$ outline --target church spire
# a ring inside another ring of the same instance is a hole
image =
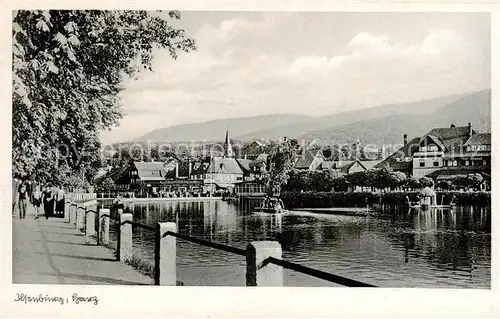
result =
[[[233,152],[231,143],[229,138],[228,131],[227,129],[226,131],[226,135],[224,145],[224,156],[227,157],[233,157]]]

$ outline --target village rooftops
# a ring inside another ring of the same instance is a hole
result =
[[[299,155],[298,158],[295,163],[294,168],[299,169],[309,169],[313,163],[315,159],[319,158],[322,162],[326,161],[321,151],[317,151],[315,155],[310,151],[306,151]],[[318,163],[319,167],[321,163]]]
[[[166,175],[166,171],[163,165],[163,163],[159,162],[134,162],[134,165],[137,171],[137,174],[140,180],[164,180]]]
[[[374,168],[382,168],[388,166],[392,168],[396,171],[408,172],[411,168],[412,162],[408,159],[410,159],[413,153],[418,150],[418,144],[421,138],[417,137],[411,140],[400,148],[398,150],[382,161],[374,166]]]
[[[214,174],[212,173],[219,174],[244,174],[242,169],[236,160],[237,159],[231,158],[216,157],[211,160],[210,164],[206,170],[207,173]]]
[[[476,133],[478,134],[474,134],[466,141],[465,146],[474,145],[491,145],[491,133]]]
[[[245,159],[236,159],[236,160],[240,167],[243,171],[244,172],[249,172],[251,171],[250,164],[252,161],[253,160]]]

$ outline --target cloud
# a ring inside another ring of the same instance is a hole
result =
[[[296,113],[315,115],[338,112],[347,104],[350,109],[426,98],[482,88],[489,85],[489,64],[485,50],[458,31],[451,29],[431,29],[419,39],[414,37],[408,39],[370,30],[359,30],[348,37],[335,25],[315,23],[319,25],[311,32],[311,22],[297,14],[268,13],[256,16],[227,19],[216,25],[202,25],[194,35],[199,47],[199,51],[183,54],[175,61],[164,51],[156,51],[152,72],[142,72],[136,80],[129,80],[124,83],[126,88],[121,95],[126,117],[119,130],[106,134],[106,140],[119,139],[117,131],[136,136],[159,127],[227,117],[246,116],[270,113]],[[309,47],[299,47],[305,38],[314,36],[319,39],[307,42]],[[343,37],[343,43],[336,40]]]

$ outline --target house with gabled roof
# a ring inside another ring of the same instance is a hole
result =
[[[453,123],[450,127],[444,128],[436,128],[421,137],[417,137],[406,143],[406,136],[404,145],[396,152],[375,166],[375,168],[389,167],[396,171],[401,171],[413,176],[420,177],[426,176],[436,179],[444,179],[471,173],[480,173],[485,176],[489,176],[491,169],[491,133],[476,133],[470,123],[466,126],[456,127]]]
[[[166,176],[167,176],[167,172],[162,162],[131,162],[123,166],[114,168],[105,175],[99,178],[96,182],[97,183],[107,178],[112,179],[115,184],[116,191],[133,191],[141,193],[143,195],[147,193],[152,195],[157,194],[163,189]]]
[[[252,160],[255,160],[261,154],[265,152],[267,146],[266,145],[263,141],[259,140],[253,140],[252,142],[246,145],[243,149],[243,154],[244,158]]]
[[[297,156],[294,166],[295,169],[304,170],[321,170],[321,164],[326,161],[321,149],[314,153],[309,150],[304,150],[301,154]]]

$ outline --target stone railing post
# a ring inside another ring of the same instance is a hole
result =
[[[124,222],[133,220],[133,215],[130,213],[120,213],[119,242],[119,249],[117,250],[117,254],[120,261],[124,262],[132,259],[132,224],[123,224]]]
[[[86,209],[85,226],[85,240],[86,244],[90,244],[92,241],[92,236],[96,236],[95,223],[95,213],[92,211]]]
[[[263,265],[263,262],[269,257],[273,257],[277,259],[281,259],[282,253],[281,245],[276,241],[254,241],[247,245],[247,250],[246,261],[247,265],[246,276],[246,286],[283,286],[283,270],[280,266],[272,264]]]
[[[64,205],[64,221],[68,223],[72,222],[71,221],[70,216],[70,207],[71,203],[69,201],[65,200]]]
[[[98,244],[104,245],[108,245],[109,243],[109,236],[110,218],[103,215],[110,215],[110,209],[100,209],[99,212],[99,224],[98,222],[99,228],[99,238],[100,242]]]
[[[70,219],[71,217],[71,222],[76,228],[77,218],[77,207],[75,206],[74,205],[76,205],[76,202],[72,201],[73,206],[71,208],[71,213]]]
[[[84,226],[85,210],[86,209],[80,208],[77,203],[77,206],[75,207],[76,211],[76,228],[83,231]]]
[[[155,247],[155,285],[168,286],[176,286],[176,237],[172,236],[162,236],[168,231],[173,232],[177,232],[177,228],[176,223],[170,222],[160,223],[156,224]]]

